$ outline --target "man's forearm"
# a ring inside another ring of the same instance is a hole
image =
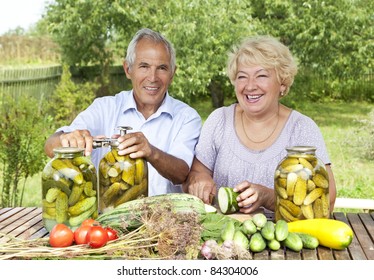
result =
[[[179,184],[183,183],[186,179],[189,172],[189,167],[185,161],[174,156],[168,154],[162,151],[155,147],[153,148],[152,156],[148,160],[151,165],[157,170],[159,174],[169,180],[174,184]]]

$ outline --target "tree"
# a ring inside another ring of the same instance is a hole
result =
[[[23,195],[25,186],[20,187],[21,179],[25,182],[30,177],[38,173],[45,163],[47,158],[43,156],[44,142],[51,126],[52,122],[52,118],[42,112],[43,105],[33,98],[21,98],[17,100],[10,96],[6,96],[3,100],[0,109],[0,163],[2,178],[2,185],[0,207],[5,207],[22,206]]]
[[[372,1],[364,0],[296,0],[266,0],[262,1],[252,0],[243,1],[239,0],[228,1],[222,0],[186,0],[174,1],[156,0],[152,1],[140,0],[129,1],[123,0],[108,1],[104,0],[96,0],[94,6],[90,1],[56,0],[48,6],[46,18],[62,49],[64,61],[72,65],[82,65],[99,64],[103,69],[117,59],[124,56],[126,48],[132,35],[141,27],[147,27],[159,31],[172,41],[176,49],[178,69],[172,88],[171,93],[183,99],[190,99],[197,95],[212,94],[216,101],[215,106],[221,106],[224,93],[232,94],[233,90],[225,73],[227,53],[233,44],[238,42],[244,37],[255,34],[269,34],[277,37],[289,47],[299,60],[300,68],[313,69],[327,76],[355,75],[373,67],[373,46]]]
[[[374,50],[373,29],[373,12],[374,5],[372,1],[360,0],[353,1],[339,0],[277,1],[266,0],[262,1],[250,0],[255,8],[253,16],[259,18],[267,32],[281,39],[285,44],[289,46],[293,53],[298,59],[301,70],[306,70],[316,72],[327,80],[329,88],[339,94],[351,83],[352,83],[364,73],[368,73],[373,67]]]
[[[120,56],[124,57],[126,48],[130,39],[137,30],[144,26],[162,32],[176,47],[178,68],[171,92],[182,99],[190,99],[193,95],[202,94],[207,94],[209,88],[219,90],[212,93],[223,95],[223,90],[229,84],[225,74],[227,52],[232,44],[244,36],[253,34],[256,27],[256,20],[252,19],[248,12],[250,8],[244,1],[209,0],[205,1],[165,1],[161,0],[151,1],[127,1],[123,0],[111,1],[96,1],[94,6],[88,1],[58,0],[48,7],[47,18],[50,23],[50,29],[56,36],[57,40],[62,48],[64,60],[68,63],[76,65],[99,64],[103,66]]]

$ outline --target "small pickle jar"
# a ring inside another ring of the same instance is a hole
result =
[[[123,203],[139,198],[148,196],[148,169],[147,162],[142,158],[131,159],[129,155],[118,155],[118,148],[119,142],[115,139],[109,139],[110,151],[104,155],[99,164],[99,212],[103,213],[110,209],[114,208]],[[128,131],[132,127],[119,127],[122,136]]]
[[[315,154],[316,148],[311,146],[296,146],[287,148],[286,147],[287,155],[278,165],[275,172],[274,185],[276,201],[275,210],[275,221],[282,219],[288,222],[302,219],[329,218],[330,213],[329,198],[329,183],[328,174],[326,170],[325,165],[322,161],[317,158]]]
[[[73,230],[80,226],[85,219],[91,218],[96,219],[98,215],[98,208],[97,175],[95,167],[89,158],[84,156],[84,149],[71,147],[61,147],[53,150],[55,155],[45,166],[42,173],[42,215],[45,228],[50,232],[55,224],[60,223],[65,224]]]

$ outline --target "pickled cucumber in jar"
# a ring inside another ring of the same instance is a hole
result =
[[[118,142],[115,138],[110,141],[111,150],[103,156],[99,164],[98,172],[99,182],[99,209],[100,213],[104,213],[109,209],[116,207],[121,204],[141,197],[148,196],[148,169],[147,162],[142,158],[131,159],[129,155],[118,155]],[[119,127],[120,131],[123,136],[130,127]]]
[[[50,232],[55,224],[60,223],[65,224],[74,230],[86,219],[91,218],[95,219],[98,215],[98,204],[97,175],[96,170],[93,164],[89,158],[84,156],[84,149],[69,147],[54,149],[54,157],[45,166],[42,173],[42,217],[45,228]]]
[[[276,169],[274,179],[274,185],[276,201],[275,210],[275,221],[282,219],[288,222],[304,219],[323,218],[329,218],[330,213],[329,196],[329,180],[325,165],[321,160],[317,158],[315,154],[316,148],[311,146],[295,146],[286,149],[288,154],[279,164]]]

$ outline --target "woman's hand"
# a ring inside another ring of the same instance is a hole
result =
[[[264,207],[269,210],[274,211],[275,207],[275,197],[274,190],[258,184],[254,184],[247,181],[245,181],[234,187],[234,191],[240,193],[237,198],[240,209],[239,211],[245,213],[251,213],[255,211],[260,207]]]
[[[195,158],[192,165],[191,170],[186,181],[183,185],[184,192],[187,192],[198,197],[203,200],[204,203],[208,204],[212,204],[212,199],[216,193],[216,185],[212,177],[212,172],[207,168],[199,161]]]

